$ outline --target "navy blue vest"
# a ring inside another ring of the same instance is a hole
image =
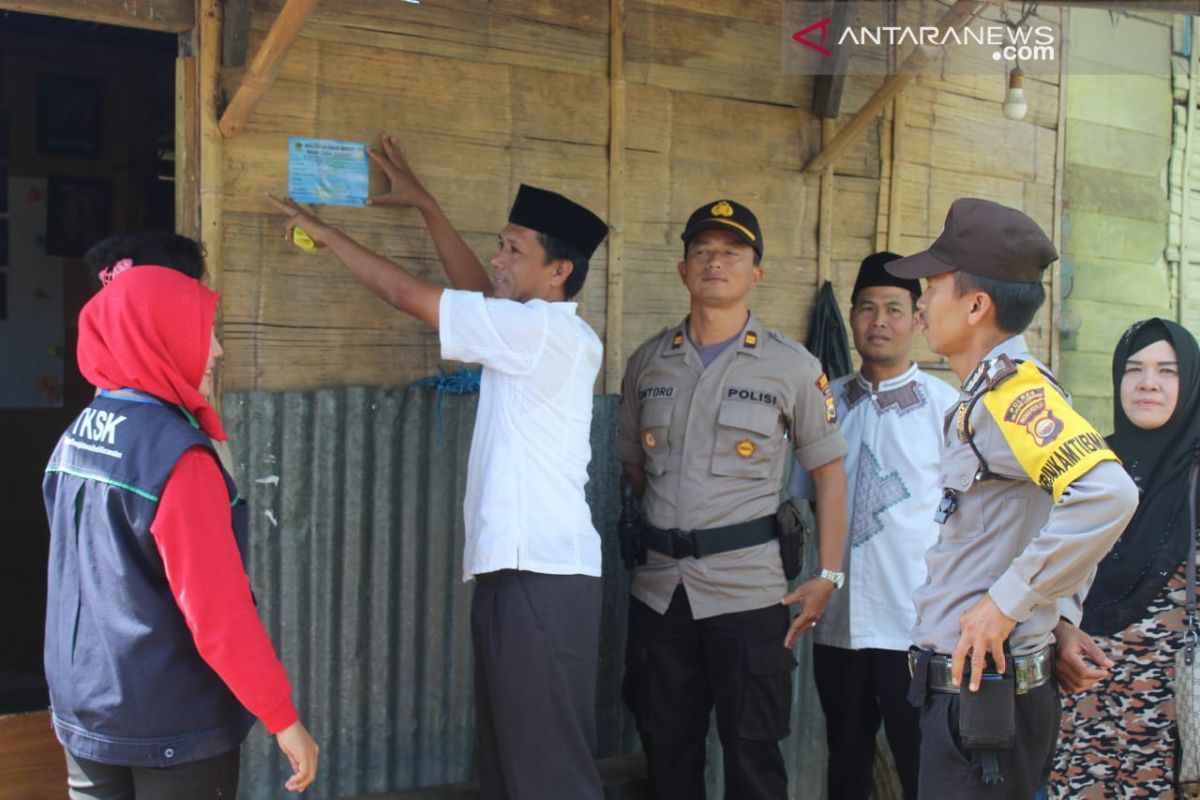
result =
[[[200,655],[169,587],[160,555],[150,530],[166,480],[184,451],[194,446],[212,448],[209,438],[180,410],[143,395],[136,400],[100,395],[83,411],[59,441],[47,468],[43,489],[51,530],[44,660],[56,733],[67,750],[79,757],[107,763],[134,766],[167,766],[211,757],[239,746],[255,721]],[[229,491],[234,532],[244,565],[246,556],[247,514],[231,477],[222,470]]]

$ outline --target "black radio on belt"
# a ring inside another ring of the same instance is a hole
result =
[[[1014,748],[1016,741],[1014,662],[1006,640],[1004,647],[1006,658],[1006,672],[998,674],[989,653],[978,691],[970,691],[970,662],[964,666],[963,685],[959,695],[959,733],[964,749],[977,752],[981,771],[981,780],[988,785],[996,785],[1004,781],[1000,770],[997,751]]]

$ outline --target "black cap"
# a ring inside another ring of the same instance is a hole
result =
[[[763,252],[762,234],[756,216],[746,207],[732,200],[722,199],[705,204],[691,214],[681,238],[686,243],[700,231],[710,229],[723,229],[733,232],[754,249],[761,259]]]
[[[917,279],[956,270],[994,279],[1024,283],[1041,282],[1043,269],[1057,259],[1058,255],[1050,239],[1036,223],[1021,211],[979,198],[961,198],[952,203],[946,218],[943,232],[928,250],[887,263],[886,270],[897,277]]]
[[[608,226],[602,219],[584,207],[560,194],[523,184],[519,188],[508,217],[509,222],[552,236],[575,247],[589,258],[608,234]]]
[[[868,255],[862,262],[851,295],[851,303],[856,302],[857,297],[861,290],[877,286],[889,286],[907,290],[912,293],[914,299],[919,298],[922,292],[920,283],[917,279],[901,278],[893,275],[885,269],[885,265],[902,257],[895,253],[884,251]]]

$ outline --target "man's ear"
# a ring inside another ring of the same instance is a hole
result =
[[[677,271],[683,284],[686,285],[686,260],[682,260],[677,263]]]
[[[551,287],[557,288],[563,286],[573,271],[574,269],[574,263],[568,259],[557,259],[551,263],[552,270],[550,280]]]
[[[977,325],[987,320],[990,316],[994,316],[995,308],[994,302],[990,295],[984,292],[973,292],[970,305],[968,309],[968,320],[972,325]]]
[[[752,274],[751,289],[755,289],[765,275],[765,268],[760,264],[754,266]]]

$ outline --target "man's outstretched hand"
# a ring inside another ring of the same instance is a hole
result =
[[[380,136],[380,149],[368,148],[368,155],[377,164],[387,177],[390,185],[388,192],[368,198],[367,205],[374,206],[422,207],[432,201],[432,197],[419,181],[406,160],[401,149],[392,136],[384,134]]]
[[[279,198],[269,193],[264,193],[266,200],[278,211],[287,217],[282,223],[285,233],[285,240],[295,243],[293,230],[299,226],[317,246],[325,246],[334,230],[313,214],[304,210],[291,198]]]

